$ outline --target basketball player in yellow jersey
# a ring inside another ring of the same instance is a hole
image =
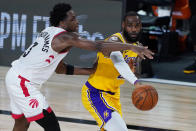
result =
[[[137,88],[141,85],[138,81],[136,76],[133,73],[136,65],[134,60],[137,58],[137,54],[129,50],[122,51],[124,52],[116,51],[111,53],[110,58],[105,56],[100,52],[97,53],[97,67],[96,71],[92,74],[90,76],[85,84],[82,89],[82,101],[84,106],[94,118],[97,122],[101,130],[112,131],[126,131],[128,130],[124,121],[122,118],[121,106],[120,101],[120,87],[124,82],[124,78],[133,85]],[[125,43],[133,43],[137,44],[141,28],[141,22],[139,16],[134,12],[128,12],[125,16],[123,20],[122,27],[122,32],[114,34],[105,40],[109,41],[117,41]],[[132,72],[127,63],[129,63],[131,59],[133,61],[133,65]]]

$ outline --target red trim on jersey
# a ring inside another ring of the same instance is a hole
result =
[[[22,79],[21,80],[20,85],[22,89],[23,93],[25,96],[26,97],[30,96],[30,95],[26,86],[25,85],[25,81],[30,82],[30,81],[23,77],[19,75],[18,78]]]
[[[18,119],[24,116],[24,114],[15,114],[11,113],[12,118],[14,119]]]
[[[63,54],[67,52],[69,50],[67,50],[63,52],[59,52],[59,54]]]
[[[59,35],[68,31],[63,31],[61,32],[60,32],[53,37],[54,40],[58,35]]]
[[[70,48],[69,48],[64,51],[57,53],[59,54],[63,54],[69,51]],[[66,32],[68,31],[63,31],[59,33],[54,36],[53,39],[54,39],[59,35],[65,32]]]
[[[58,35],[59,35],[68,31],[65,31],[67,30],[60,32],[53,37],[54,40]],[[59,54],[63,54],[69,51],[70,48],[69,48],[64,51],[57,53]]]
[[[64,49],[64,51],[59,52],[59,54],[63,54],[69,51],[71,47],[67,47],[69,48]]]

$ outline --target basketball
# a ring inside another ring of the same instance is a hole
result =
[[[158,94],[155,88],[149,85],[141,85],[141,87],[137,88],[134,89],[132,93],[132,102],[136,108],[143,111],[150,110],[155,107],[158,101]]]

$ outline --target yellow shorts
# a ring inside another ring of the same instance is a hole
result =
[[[90,113],[97,122],[99,127],[102,128],[105,124],[107,121],[111,119],[111,113],[114,111],[116,111],[122,116],[120,100],[120,88],[118,93],[113,94],[99,90],[93,87],[90,83],[86,82],[87,83],[83,86],[81,94],[82,96],[82,102],[84,106]]]

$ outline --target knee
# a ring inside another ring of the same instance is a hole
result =
[[[44,128],[45,131],[60,131],[60,127],[57,119],[54,113],[55,112],[48,113],[48,112],[44,110],[43,112],[44,114],[44,118],[37,120],[36,121],[40,126]]]
[[[53,121],[53,122],[49,124],[49,125],[44,127],[45,131],[60,131],[60,127],[58,121]]]
[[[43,119],[35,121],[43,128],[44,128],[45,131],[60,131],[60,127],[58,121],[54,121]]]
[[[112,116],[110,120],[105,124],[104,129],[107,131],[128,131],[128,130],[124,121],[120,115],[121,114],[119,114],[116,112],[112,112]]]
[[[124,127],[120,125],[112,125],[109,127],[104,127],[104,131],[128,131],[127,128]]]
[[[23,117],[19,119],[16,119],[15,121],[15,125],[16,127],[20,127],[27,130],[29,128],[30,124],[26,119],[27,118]]]
[[[25,128],[28,129],[30,125],[30,123],[28,122],[25,123]]]

